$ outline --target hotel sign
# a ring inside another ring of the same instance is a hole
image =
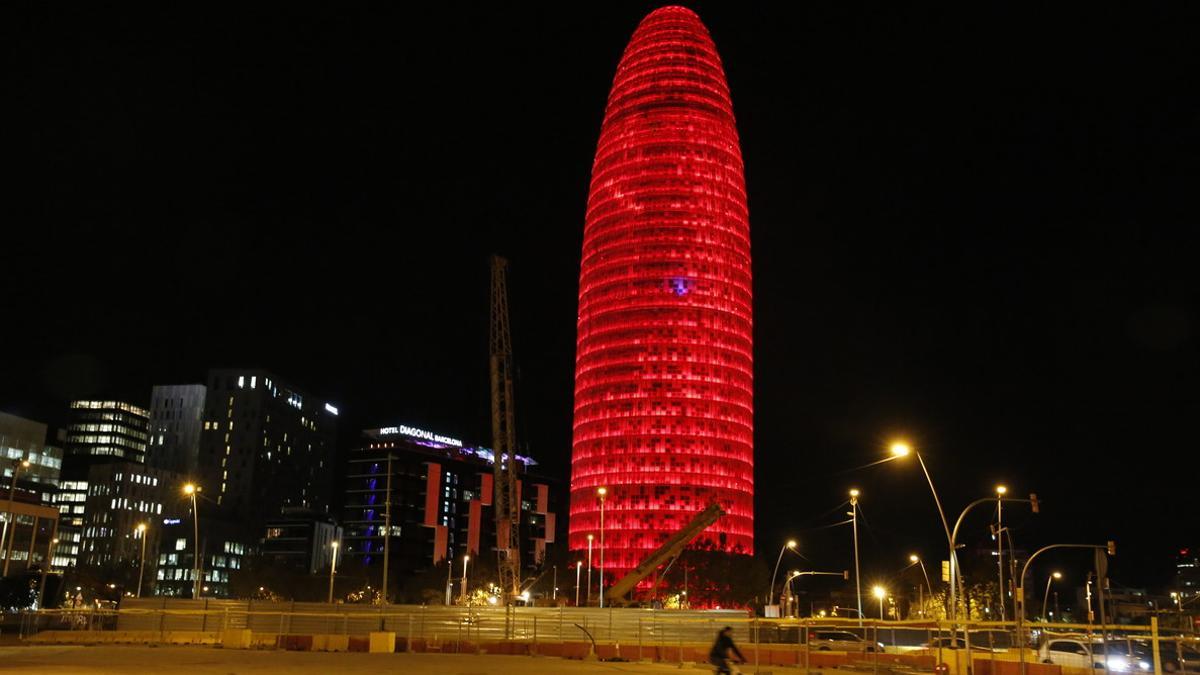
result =
[[[402,435],[414,438],[440,443],[447,445],[462,448],[463,444],[461,440],[406,425],[381,428],[378,433],[382,436],[395,435]]]

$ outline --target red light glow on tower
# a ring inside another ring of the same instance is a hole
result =
[[[750,239],[742,160],[731,101],[720,59],[706,28],[690,9],[664,6],[643,19],[622,56],[608,100],[593,167],[584,233],[578,316],[569,545],[573,551],[587,550],[587,535],[599,532],[600,510],[597,489],[606,486],[604,575],[611,581],[625,573],[715,499],[727,513],[696,540],[728,552],[753,553],[753,486],[752,311]]]

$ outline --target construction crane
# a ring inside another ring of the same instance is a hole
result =
[[[512,364],[513,360],[509,322],[506,276],[508,261],[494,254],[491,260],[490,365],[494,481],[493,486],[493,507],[496,519],[497,553],[501,592],[506,605],[521,593],[521,563],[519,529],[521,512],[518,493]]]
[[[606,601],[610,603],[629,604],[624,598],[641,581],[650,575],[661,565],[676,558],[689,543],[708,527],[717,521],[724,513],[719,504],[713,501],[707,508],[700,512],[686,525],[672,536],[631,571],[607,589],[605,593]]]

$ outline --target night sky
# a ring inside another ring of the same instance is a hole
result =
[[[945,545],[929,490],[912,461],[855,469],[882,457],[889,437],[903,433],[921,450],[949,512],[1005,481],[1016,494],[1039,493],[1043,514],[1010,508],[1017,545],[1118,540],[1114,584],[1166,584],[1175,547],[1199,545],[1200,291],[1196,239],[1200,133],[1196,7],[1004,5],[917,9],[858,3],[689,3],[707,24],[726,64],[746,165],[755,273],[757,545],[771,559],[786,536],[798,536],[815,569],[847,567],[850,530],[810,528],[834,522],[848,487],[862,488],[864,580],[893,573],[917,549],[935,566]],[[590,167],[609,86],[623,47],[651,3],[415,7],[408,3],[124,8],[30,4],[7,23],[16,79],[6,91],[12,192],[0,247],[0,410],[60,423],[70,397],[107,396],[147,404],[152,384],[202,382],[209,367],[265,367],[341,407],[342,447],[355,443],[358,429],[403,422],[488,443],[488,253],[509,256],[520,437],[547,472],[566,478],[569,463],[577,277]],[[988,540],[982,513],[967,525],[969,545]]]

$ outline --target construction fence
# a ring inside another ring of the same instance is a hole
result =
[[[21,637],[32,642],[116,642],[226,645],[231,634],[247,636],[241,647],[276,649],[364,650],[369,634],[388,634],[396,651],[527,654],[581,658],[589,655],[638,661],[705,662],[717,631],[728,625],[750,664],[799,667],[928,672],[945,663],[947,672],[980,675],[1095,675],[1097,663],[1077,663],[1046,648],[1071,639],[1085,645],[1112,644],[1110,651],[1144,655],[1144,661],[1125,659],[1133,671],[1176,672],[1200,672],[1200,663],[1184,657],[1199,647],[1197,637],[1158,631],[1157,626],[1100,626],[1026,623],[1024,641],[1018,639],[1014,622],[959,622],[956,632],[948,622],[839,619],[769,619],[749,617],[744,611],[660,610],[619,608],[527,607],[387,606],[156,598],[124,601],[118,610],[46,610],[22,614]]]

